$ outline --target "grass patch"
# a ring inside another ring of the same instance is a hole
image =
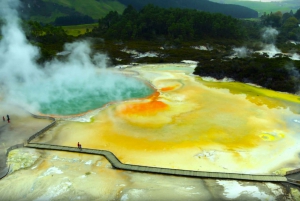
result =
[[[77,36],[83,34],[84,34],[91,31],[93,28],[97,26],[97,23],[93,23],[95,24],[86,24],[78,25],[66,26],[62,26],[62,27],[66,32],[69,35],[73,36]]]

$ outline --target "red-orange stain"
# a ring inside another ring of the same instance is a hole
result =
[[[127,106],[121,111],[124,114],[128,114],[147,115],[152,115],[156,114],[161,111],[166,110],[168,107],[168,105],[160,101],[158,101],[154,100],[154,101],[147,102],[145,103],[141,103],[131,104]]]
[[[147,99],[153,100],[157,100],[158,96],[159,98],[160,93],[156,91],[157,92],[155,92]]]
[[[149,102],[136,103],[132,103],[125,106],[120,112],[126,115],[154,115],[160,112],[169,108],[169,106],[161,101],[158,101],[157,99],[160,93],[156,92],[150,97],[149,98]]]
[[[171,86],[162,88],[161,87],[161,91],[170,91],[175,89],[177,87],[175,86]]]

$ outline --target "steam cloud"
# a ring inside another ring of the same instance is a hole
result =
[[[282,51],[275,46],[276,38],[279,33],[276,29],[268,27],[269,28],[265,28],[263,33],[262,36],[264,44],[263,45],[263,49],[260,51],[257,52],[269,54],[268,55],[269,57],[273,57],[277,54],[283,54],[287,56],[289,56],[290,59],[295,60],[300,60],[300,56],[296,53],[282,53]]]
[[[282,52],[274,45],[277,35],[278,35],[278,31],[276,29],[272,28],[265,28],[263,34],[262,33],[263,43],[263,49],[259,51],[255,51],[261,54],[266,53],[269,57],[273,57],[277,54]],[[250,56],[253,52],[252,50],[247,48],[248,47],[236,47],[232,49],[233,53],[234,54],[230,57],[233,58],[235,57],[240,58],[245,58]]]
[[[233,48],[234,53],[234,57],[235,56],[239,58],[244,58],[249,56],[252,52],[252,50],[247,49],[249,48],[243,47],[236,47],[238,48]]]
[[[300,55],[296,53],[294,53],[291,58],[293,60],[300,60]]]
[[[268,27],[263,30],[262,37],[264,43],[263,45],[263,49],[260,51],[257,52],[264,53],[268,54],[269,57],[273,57],[277,54],[282,52],[275,46],[276,38],[279,33],[276,29],[269,27]]]
[[[132,79],[128,79],[124,76],[114,74],[106,72],[104,76],[99,77],[99,67],[105,68],[107,59],[105,55],[99,54],[92,54],[89,41],[81,41],[65,45],[65,51],[70,52],[66,60],[63,62],[56,59],[43,65],[38,65],[36,61],[39,57],[39,49],[28,42],[20,25],[20,20],[18,16],[17,9],[20,4],[18,0],[0,0],[0,18],[4,19],[4,24],[1,29],[2,37],[0,41],[0,101],[8,103],[16,103],[33,111],[39,110],[41,105],[56,101],[63,98],[65,102],[68,102],[77,96],[80,96],[83,90],[89,94],[98,93],[103,93],[114,98],[114,100],[121,100],[124,96],[124,89],[129,88],[136,90],[143,90],[143,86],[136,80]],[[126,97],[131,95],[125,93]],[[75,89],[76,93],[72,93]]]
[[[266,27],[268,28],[265,28],[263,32],[262,37],[265,43],[270,44],[274,44],[276,42],[276,38],[279,33],[276,29],[270,27]]]

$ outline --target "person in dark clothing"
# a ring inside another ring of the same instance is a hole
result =
[[[9,115],[7,115],[7,119],[8,123],[10,123],[10,119]]]

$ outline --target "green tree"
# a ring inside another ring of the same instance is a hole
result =
[[[196,10],[172,8],[164,9],[153,5],[149,5],[138,11],[129,6],[121,16],[116,13],[111,11],[107,16],[99,20],[99,26],[98,28],[99,32],[94,34],[99,34],[103,37],[109,38],[128,39],[132,39],[136,38],[143,39],[154,39],[164,37],[171,39],[192,40],[205,36],[231,38],[242,38],[245,33],[241,27],[242,25],[239,20],[231,17],[220,14],[213,14],[202,12]]]
[[[295,16],[299,21],[300,19],[300,9],[298,9],[296,13],[294,14],[294,18]]]
[[[288,37],[288,39],[296,40],[297,38],[297,34],[299,27],[299,21],[298,19],[294,17],[289,17],[291,18],[288,18],[285,22],[282,27],[282,32],[286,34]]]
[[[271,13],[265,16],[264,16],[261,18],[263,25],[268,26],[274,27],[277,28],[281,27],[282,13],[280,12],[278,12],[274,14],[271,11]]]
[[[112,24],[116,23],[119,19],[119,14],[115,11],[110,11],[106,16],[98,21],[100,31],[101,30],[105,30],[109,29]]]

